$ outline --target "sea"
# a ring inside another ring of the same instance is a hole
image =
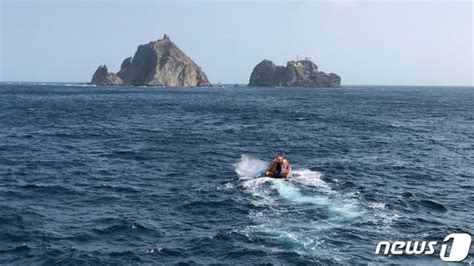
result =
[[[375,255],[378,241],[437,241],[440,245],[448,234],[459,232],[474,234],[474,87],[346,86],[339,88],[257,88],[242,86],[193,88],[139,87],[97,87],[78,84],[59,84],[1,83],[0,88],[0,264],[44,265],[151,264],[300,264],[326,265],[383,264],[441,264],[439,246],[432,255]],[[269,179],[261,174],[276,155],[283,155],[292,163],[293,171],[290,180]],[[473,247],[463,263],[473,263]]]

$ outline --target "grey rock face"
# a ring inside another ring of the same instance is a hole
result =
[[[179,86],[184,87],[209,86],[210,83],[205,74],[198,65],[194,62],[171,41],[169,37],[165,34],[162,39],[139,46],[134,56],[125,59],[121,65],[121,68],[117,75],[122,81],[122,85],[140,85],[163,86]]]
[[[250,77],[249,85],[256,86],[276,86],[277,82],[276,81],[276,65],[271,61],[267,60],[263,60],[263,61],[256,65]]]
[[[318,67],[313,62],[309,60],[289,61],[285,67],[281,66],[276,66],[272,61],[264,60],[253,69],[249,82],[249,86],[273,86],[296,87],[338,87],[341,83],[341,79],[338,75],[333,73],[327,74],[321,71],[318,71]]]
[[[285,73],[285,67],[280,66],[276,66],[272,61],[268,60],[264,60],[258,64],[254,69],[250,78],[250,82],[248,82],[254,86],[278,86],[283,80]]]
[[[103,86],[118,85],[122,85],[123,82],[121,78],[114,74],[108,72],[108,69],[106,65],[102,65],[98,67],[98,68],[95,72],[92,78],[91,83],[92,84]]]

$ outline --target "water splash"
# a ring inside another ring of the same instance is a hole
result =
[[[240,160],[238,163],[234,164],[235,168],[235,172],[239,175],[240,179],[249,179],[261,175],[266,168],[268,164],[268,163],[264,161],[245,154],[243,155],[242,155]]]

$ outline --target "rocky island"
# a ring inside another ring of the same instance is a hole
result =
[[[313,63],[310,59],[305,59],[303,60],[289,61],[286,66],[276,66],[271,60],[264,60],[255,66],[250,77],[248,86],[261,87],[269,86],[270,87],[276,86],[291,87],[339,87],[341,83],[341,77],[333,73],[326,74],[325,72],[319,71],[317,65]]]
[[[165,34],[162,39],[139,46],[134,56],[126,58],[121,65],[120,71],[116,74],[108,72],[107,66],[103,65],[99,66],[95,72],[90,83],[97,85],[134,85],[167,86],[191,87],[202,86],[209,86],[210,83],[206,75],[197,64],[193,61],[171,41],[169,37]]]

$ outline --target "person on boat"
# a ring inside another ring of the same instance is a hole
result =
[[[286,179],[290,177],[291,171],[291,165],[287,159],[282,156],[276,156],[270,165],[267,169],[265,173],[266,177],[278,178],[282,178]]]

